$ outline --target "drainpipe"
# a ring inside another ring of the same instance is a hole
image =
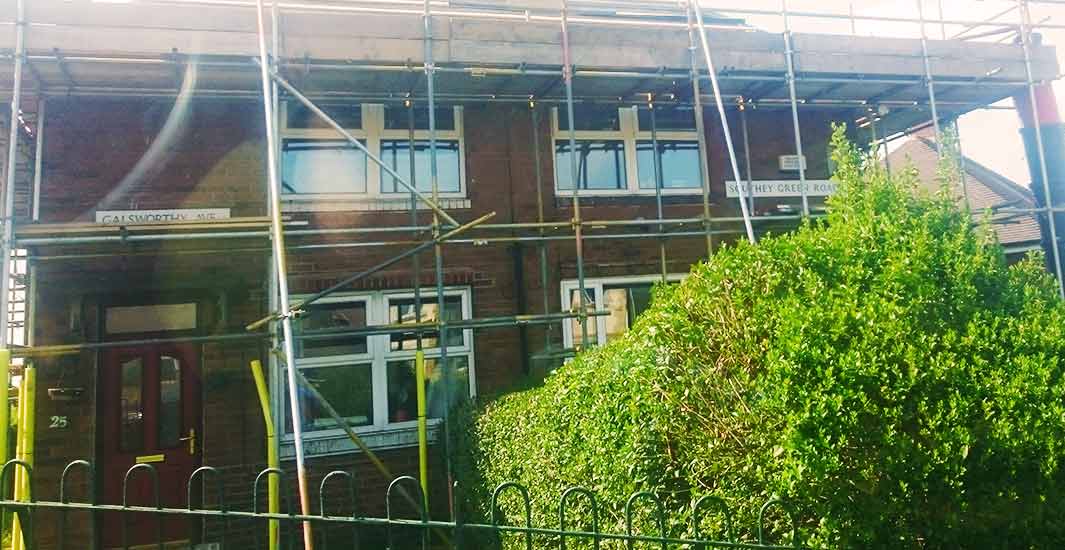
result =
[[[1016,95],[1014,101],[1022,123],[1021,133],[1024,143],[1031,180],[1031,190],[1034,196],[1037,208],[1065,208],[1065,126],[1061,121],[1052,85],[1048,83],[1032,86],[1031,93],[1027,90]],[[1065,257],[1065,249],[1059,239],[1056,252],[1052,246],[1057,235],[1065,225],[1065,211],[1052,211],[1038,216],[1042,237],[1042,244],[1046,257],[1048,270],[1061,276],[1059,258]]]

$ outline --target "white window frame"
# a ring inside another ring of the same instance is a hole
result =
[[[622,276],[618,277],[586,278],[584,287],[589,293],[594,305],[594,310],[602,310],[605,306],[605,287],[617,285],[646,284],[652,284],[663,281],[661,274],[653,275]],[[575,312],[571,307],[569,298],[571,293],[581,288],[577,279],[568,279],[561,282],[560,287],[561,310],[567,312]],[[596,322],[596,341],[592,345],[601,346],[606,345],[606,316],[601,316],[589,317],[589,322]],[[573,322],[564,322],[563,327],[563,341],[565,349],[573,349],[579,334],[579,330],[574,330]],[[678,282],[686,278],[687,274],[667,274],[666,282]]]
[[[390,351],[391,334],[367,335],[367,353],[296,359],[297,368],[331,367],[370,363],[373,388],[373,424],[364,426],[351,426],[353,431],[366,436],[367,443],[372,447],[387,447],[406,446],[415,443],[417,419],[401,422],[388,422],[388,391],[387,366],[390,361],[414,359],[416,350]],[[409,290],[339,293],[318,300],[318,304],[362,302],[366,304],[367,326],[389,325],[389,303],[393,300],[414,298],[413,289]],[[303,435],[312,456],[355,450],[342,428],[316,429],[305,427]],[[463,356],[468,357],[469,397],[476,397],[476,374],[473,329],[462,329],[464,342],[460,345],[447,347],[448,357]],[[291,448],[294,437],[285,421],[285,411],[288,397],[287,392],[274,390],[273,404],[283,447]],[[463,319],[472,318],[471,287],[445,287],[444,297],[460,297]],[[420,292],[423,304],[436,304],[436,293],[434,289]],[[440,348],[424,348],[425,359],[439,359]],[[315,442],[337,441],[339,445],[330,445],[328,451],[315,451]],[[279,372],[274,388],[280,389],[285,387],[284,373]],[[428,423],[432,428],[440,423],[440,419],[429,418]],[[382,435],[381,442],[375,442],[374,435]],[[298,300],[306,297],[297,295],[291,299]],[[397,432],[403,436],[398,439],[393,437]]]
[[[578,193],[582,196],[653,196],[657,194],[655,188],[640,188],[639,181],[637,150],[637,141],[652,141],[652,132],[648,129],[640,129],[636,107],[619,107],[619,130],[607,131],[576,131],[574,136],[576,141],[589,140],[603,140],[620,141],[624,142],[626,180],[626,187],[622,189],[580,189]],[[555,194],[562,197],[573,194],[573,189],[559,188],[559,170],[571,170],[570,166],[560,166],[557,162],[558,156],[555,152],[560,141],[569,143],[570,131],[559,126],[559,107],[554,107],[551,112],[552,136],[552,159],[555,164]],[[655,135],[659,141],[685,141],[698,142],[698,132],[694,130],[685,131],[669,130],[658,130]],[[663,196],[672,195],[688,196],[701,194],[702,190],[701,185],[689,188],[664,188],[660,191]]]
[[[392,200],[409,196],[409,192],[386,193],[381,190],[384,178],[389,176],[377,163],[366,157],[366,192],[308,193],[282,193],[282,200],[293,202],[333,201],[337,200],[354,201]],[[385,129],[384,105],[371,103],[361,103],[362,128],[347,129],[352,136],[363,141],[369,151],[381,159],[381,140],[410,139],[409,129],[393,130]],[[439,197],[463,199],[467,197],[466,158],[464,134],[463,107],[454,105],[454,130],[436,130],[437,141],[457,141],[459,153],[459,192],[440,192]],[[288,116],[289,102],[283,102],[281,117],[281,133],[282,143],[288,139],[305,139],[329,141],[346,140],[331,128],[288,128]],[[414,140],[420,141],[429,139],[429,130],[420,129],[414,131]]]

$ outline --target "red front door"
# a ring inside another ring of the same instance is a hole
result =
[[[138,463],[151,464],[158,473],[159,499],[164,508],[183,508],[187,506],[186,481],[200,462],[200,380],[197,347],[188,345],[153,345],[108,350],[103,353],[101,367],[101,406],[102,436],[99,471],[102,476],[102,503],[123,504],[123,481],[127,471]],[[155,514],[127,514],[126,524],[128,543],[132,546],[157,542],[159,525]],[[127,505],[155,506],[155,495],[150,473],[141,468],[132,474],[126,489]],[[120,513],[105,513],[102,537],[105,548],[121,547],[122,543],[122,518]],[[189,523],[186,518],[164,518],[162,529],[163,541],[189,540]]]

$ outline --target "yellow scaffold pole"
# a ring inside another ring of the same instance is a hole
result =
[[[35,369],[31,364],[27,364],[23,374],[22,382],[20,386],[19,409],[19,422],[17,434],[18,447],[16,458],[23,461],[32,468],[34,460],[35,418]],[[16,467],[15,486],[15,501],[28,501],[30,496],[30,480],[24,468]],[[25,540],[17,514],[12,521],[12,550],[25,550]]]
[[[424,353],[420,348],[415,355],[417,410],[418,436],[419,468],[420,479],[425,509],[428,510],[428,467],[426,391],[425,384],[426,379]]]
[[[269,391],[264,375],[262,365],[259,360],[253,360],[250,364],[262,410],[265,426],[267,453],[267,467],[273,469],[280,466],[277,448],[277,438],[274,424],[270,408]],[[279,495],[279,477],[271,474],[268,478],[268,505],[269,513],[274,514],[280,513]],[[279,541],[279,520],[270,520],[268,527],[270,550],[277,550]]]

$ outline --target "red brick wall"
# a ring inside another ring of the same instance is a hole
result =
[[[174,113],[173,139],[157,139],[172,111],[173,102],[148,99],[49,99],[46,112],[44,162],[40,213],[42,222],[92,221],[95,210],[216,207],[231,207],[233,216],[255,216],[265,214],[264,164],[262,158],[264,147],[261,108],[246,102],[218,101],[192,101],[187,110]],[[108,193],[121,184],[127,191],[116,197],[108,197]]]

